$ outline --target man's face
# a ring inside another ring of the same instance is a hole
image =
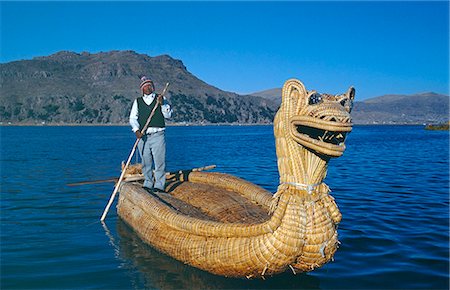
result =
[[[142,90],[145,95],[147,95],[151,94],[154,90],[153,85],[149,83],[149,84],[144,85],[144,88],[143,86]]]

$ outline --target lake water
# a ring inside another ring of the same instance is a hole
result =
[[[335,256],[335,261],[311,273],[294,275],[289,272],[265,280],[229,279],[212,275],[190,267],[157,252],[146,245],[117,217],[114,204],[106,220],[107,227],[103,227],[99,219],[113,189],[113,183],[68,187],[66,183],[115,177],[119,176],[120,162],[126,159],[134,142],[133,135],[128,127],[0,127],[1,137],[1,289],[235,289],[240,288],[287,289],[449,289],[449,134],[444,131],[426,131],[420,126],[356,126],[347,139],[347,149],[343,157],[331,160],[326,180],[342,212],[343,219],[339,227],[339,238],[342,243]],[[246,179],[274,192],[279,184],[272,126],[207,126],[203,127],[168,127],[167,132],[167,171],[217,164],[217,171],[230,173]]]

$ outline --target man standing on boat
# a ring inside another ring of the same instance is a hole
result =
[[[165,132],[165,119],[171,117],[172,111],[164,96],[159,95],[154,92],[154,85],[152,80],[144,76],[141,79],[140,88],[143,96],[136,99],[133,103],[129,119],[130,124],[134,133],[139,140],[138,149],[142,159],[143,168],[142,169],[145,179],[143,186],[148,192],[164,192],[165,184],[165,157],[166,153]],[[151,114],[155,106],[158,106],[153,115],[146,132],[141,132]],[[152,168],[154,163],[154,175]]]

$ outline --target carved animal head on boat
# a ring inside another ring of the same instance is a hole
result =
[[[314,90],[307,91],[303,83],[294,79],[290,79],[284,85],[282,91],[282,103],[277,116],[279,120],[281,117],[288,135],[300,145],[321,155],[332,157],[338,157],[342,155],[345,149],[345,139],[347,134],[352,130],[352,126],[350,113],[352,109],[355,92],[354,88],[350,87],[346,93],[337,95],[325,94],[321,94]]]
[[[335,95],[320,93],[314,90],[308,91],[301,81],[294,79],[287,80],[282,89],[282,102],[274,122],[275,135],[277,142],[277,152],[279,163],[280,174],[295,175],[295,171],[308,173],[312,177],[314,168],[306,163],[312,164],[318,159],[326,163],[330,158],[341,156],[345,150],[345,138],[352,129],[351,112],[355,95],[355,89],[351,86],[346,93]],[[321,178],[310,178],[309,182],[316,181]],[[317,169],[325,174],[327,169]],[[294,164],[302,161],[298,159],[303,159],[302,165]],[[304,182],[309,177],[303,177]]]

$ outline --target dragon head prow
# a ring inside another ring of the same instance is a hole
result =
[[[320,94],[316,90],[307,91],[303,83],[296,79],[291,79],[286,81],[282,89],[282,102],[275,120],[275,126],[282,124],[283,130],[276,130],[276,134],[285,134],[284,138],[291,139],[300,145],[326,158],[341,156],[345,150],[345,140],[346,136],[352,129],[352,123],[350,113],[352,109],[355,92],[354,88],[350,87],[346,93],[338,95]]]

